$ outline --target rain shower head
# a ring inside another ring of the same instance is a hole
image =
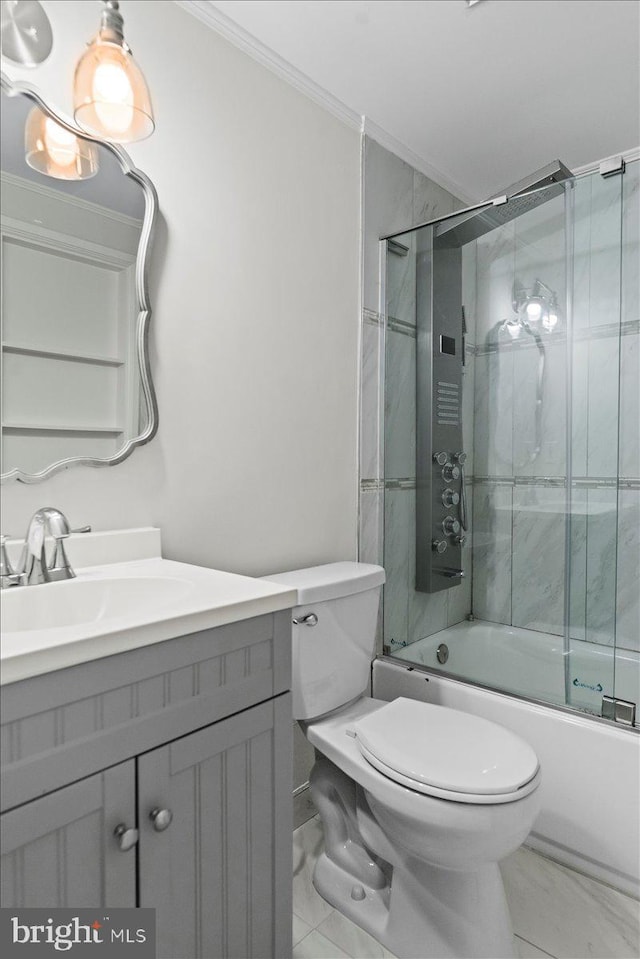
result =
[[[572,173],[561,161],[556,160],[497,194],[507,196],[509,202],[465,215],[458,219],[449,219],[439,224],[434,231],[440,247],[460,247],[478,238],[529,211],[563,192],[562,182],[572,178]]]

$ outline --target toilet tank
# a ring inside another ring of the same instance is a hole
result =
[[[349,702],[368,689],[370,678],[370,664],[374,655],[376,629],[381,589],[385,576],[383,567],[355,562],[339,562],[263,577],[298,590],[298,602],[294,614],[292,657],[293,718],[307,720],[316,718]]]

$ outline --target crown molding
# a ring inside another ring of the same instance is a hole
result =
[[[367,117],[358,114],[329,92],[272,50],[220,11],[208,0],[173,0],[177,5],[217,32],[231,43],[350,127],[364,133],[465,203],[477,202],[477,197],[471,195],[459,184],[452,180]]]
[[[173,0],[177,5],[217,32],[242,51],[331,113],[350,127],[360,131],[362,126],[362,117],[338,99],[237,24],[206,0]]]
[[[625,163],[631,162],[640,159],[640,147],[635,147],[631,149],[614,154],[608,157],[601,158],[579,167],[575,168],[572,172],[574,176],[580,176],[600,171],[600,164],[605,161],[619,156],[623,159]]]

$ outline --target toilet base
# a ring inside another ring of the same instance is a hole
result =
[[[513,959],[516,955],[510,919],[500,872],[496,862],[489,862],[475,869],[450,869],[418,858],[400,845],[392,846],[372,812],[364,792],[341,770],[325,757],[320,756],[310,775],[311,792],[323,823],[325,849],[317,861],[313,878],[315,888],[326,901],[374,937],[400,959]]]
[[[317,860],[313,878],[314,887],[328,903],[371,935],[400,959],[514,959],[516,952],[501,877],[497,865],[493,864],[471,874],[444,870],[414,861],[410,873],[395,865],[390,885],[378,890],[367,886],[334,862],[323,852]]]
[[[362,883],[332,860],[323,851],[317,860],[313,875],[313,885],[321,896],[337,910],[373,936],[385,946],[384,938],[389,908],[389,887],[375,889]]]

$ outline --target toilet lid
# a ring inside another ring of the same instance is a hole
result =
[[[423,792],[464,794],[490,797],[516,792],[533,779],[539,766],[535,752],[527,743],[510,731],[488,720],[456,710],[403,698],[399,698],[357,721],[353,727],[361,752],[369,762],[390,778]]]

